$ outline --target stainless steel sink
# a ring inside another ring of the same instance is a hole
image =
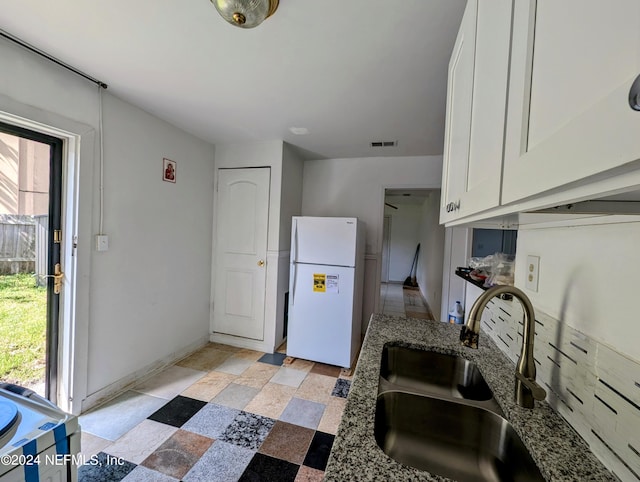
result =
[[[374,431],[377,444],[390,457],[403,464],[460,481],[510,481],[545,481],[535,463],[510,423],[493,412],[472,405],[398,391],[389,391],[379,394],[377,401]]]
[[[480,401],[485,401],[493,398],[492,392],[486,383],[475,364],[459,356],[439,353],[431,351],[392,345],[386,345],[383,349],[380,376],[397,387],[423,393]],[[386,386],[382,383],[383,390],[391,387]]]

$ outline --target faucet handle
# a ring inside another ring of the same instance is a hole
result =
[[[546,399],[546,391],[538,384],[534,378],[529,378],[525,376],[516,370],[516,378],[524,384],[530,391],[534,399],[540,401]]]

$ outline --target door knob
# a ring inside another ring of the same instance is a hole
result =
[[[257,263],[258,266],[260,267],[264,267],[265,263],[265,261],[263,260],[259,260]]]

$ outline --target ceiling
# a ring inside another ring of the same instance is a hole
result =
[[[448,62],[466,0],[348,0],[281,0],[277,13],[255,29],[243,30],[225,23],[209,0],[113,0],[106,2],[67,0],[3,0],[0,12],[0,28],[71,65],[108,84],[111,93],[211,143],[241,143],[282,139],[298,147],[307,159],[379,156],[442,155],[447,71]],[[371,141],[398,141],[397,147],[370,148]],[[293,135],[289,127],[306,127],[308,135]]]

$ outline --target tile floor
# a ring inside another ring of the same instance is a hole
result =
[[[328,457],[344,408],[351,381],[338,367],[298,359],[284,366],[284,352],[269,354],[210,343],[202,349],[112,400],[80,417],[83,455],[98,463],[85,465],[79,468],[79,482],[101,482],[238,481],[321,481]]]
[[[433,315],[428,305],[423,299],[418,289],[411,289],[405,288],[402,284],[392,283],[381,283],[381,309],[382,313],[394,316],[405,316],[413,318],[427,319],[434,320]]]
[[[328,457],[346,402],[351,380],[340,368],[298,359],[284,366],[284,347],[273,355],[211,343],[194,354],[150,378],[112,400],[80,417],[82,432],[82,454],[93,462],[79,469],[79,482],[176,482],[258,480],[269,481],[321,481]],[[382,310],[384,314],[425,318],[433,316],[417,290],[404,289],[401,284],[381,284]]]
[[[406,316],[404,302],[403,291],[403,287],[401,284],[381,283],[380,300],[381,313],[396,316]]]

